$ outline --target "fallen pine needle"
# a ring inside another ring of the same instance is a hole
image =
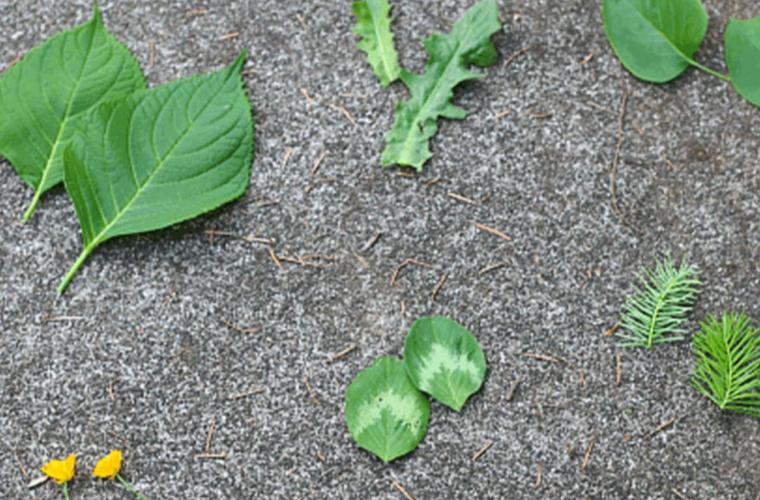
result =
[[[581,465],[581,470],[584,471],[586,470],[590,462],[591,457],[595,444],[596,439],[594,436],[590,441],[585,452],[583,461]]]
[[[49,477],[45,476],[41,476],[29,482],[27,486],[28,489],[34,489],[46,483],[49,479]]]
[[[498,237],[506,241],[512,241],[512,238],[503,232],[489,226],[484,225],[479,223],[475,223],[474,226],[478,229],[482,231]]]
[[[505,68],[511,65],[514,60],[518,58],[520,56],[526,53],[530,50],[530,47],[525,47],[515,52],[508,57],[505,61],[503,65],[504,69]]]
[[[486,453],[493,447],[494,443],[493,441],[488,441],[485,445],[472,456],[472,460],[473,462],[477,461]]]
[[[205,443],[204,450],[204,454],[210,454],[213,440],[216,430],[216,418],[213,416],[209,424],[207,439]]]
[[[383,233],[376,233],[374,237],[369,240],[368,241],[362,248],[361,252],[366,252],[373,248],[377,243],[380,239],[382,237]]]
[[[353,344],[332,356],[329,363],[333,363],[340,360],[344,358],[353,352],[357,349],[357,345]]]
[[[308,377],[304,377],[303,381],[312,400],[315,404],[319,405],[321,404],[312,385],[309,380]]]
[[[466,204],[473,205],[478,205],[478,203],[471,199],[460,194],[453,192],[448,192],[447,195],[451,198]]]
[[[524,353],[523,356],[532,359],[540,361],[558,364],[562,363],[561,359],[557,357],[543,354],[531,353]]]
[[[313,104],[313,99],[306,88],[299,88],[300,92],[304,97],[309,105]]]
[[[448,278],[448,274],[444,274],[439,281],[433,290],[431,295],[431,299],[434,301],[436,300],[437,296],[445,284]]]
[[[675,488],[671,488],[673,489],[671,490],[674,495],[683,500],[690,500],[685,495],[676,489]]]
[[[511,385],[506,397],[507,402],[511,402],[513,399],[521,383],[522,383],[522,379],[516,379]]]
[[[196,453],[195,458],[199,460],[226,460],[227,458],[227,454],[225,453],[212,454],[210,453],[203,453],[201,454],[197,454]]]
[[[413,496],[397,481],[395,481],[395,480],[391,482],[392,487],[398,491],[401,495],[403,495],[406,500],[415,500]]]
[[[252,396],[262,394],[266,391],[263,389],[254,389],[240,393],[230,395],[228,399],[233,401],[243,399]]]
[[[253,334],[258,333],[262,330],[262,326],[248,328],[244,328],[231,322],[227,320],[223,320],[222,323],[230,329],[243,334]]]
[[[268,250],[270,257],[277,267],[282,271],[283,267],[282,263],[271,246],[270,247],[269,245]]]
[[[612,337],[620,328],[622,326],[620,322],[618,322],[607,330],[605,331],[604,336],[605,337]]]
[[[649,434],[650,438],[663,431],[669,428],[677,421],[677,417],[674,417],[666,421],[661,424]]]
[[[315,162],[313,167],[311,173],[312,176],[316,175],[320,168],[322,164],[322,163],[327,156],[327,152],[323,152],[320,156]]]
[[[395,286],[395,285],[402,270],[409,265],[413,265],[426,268],[432,268],[432,265],[415,259],[405,259],[392,274],[390,282],[391,286]]]
[[[503,262],[501,263],[495,264],[487,266],[483,268],[479,271],[479,274],[482,275],[489,273],[507,266],[508,264],[507,262]]]

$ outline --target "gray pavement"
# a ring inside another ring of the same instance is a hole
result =
[[[675,83],[655,87],[634,80],[614,58],[604,38],[597,2],[589,0],[515,0],[502,6],[507,30],[494,38],[502,59],[485,80],[461,87],[456,100],[473,114],[466,122],[445,122],[433,144],[435,158],[417,179],[379,168],[384,135],[392,123],[394,103],[406,95],[401,84],[382,90],[355,44],[349,2],[328,0],[278,1],[103,0],[107,26],[137,54],[152,85],[226,65],[248,46],[247,87],[255,109],[257,148],[251,189],[243,199],[203,218],[161,232],[111,241],[94,255],[62,299],[54,288],[81,249],[74,211],[60,187],[44,197],[34,221],[24,227],[18,221],[32,194],[6,163],[0,164],[0,394],[0,483],[3,498],[62,498],[51,484],[29,492],[20,465],[33,476],[46,459],[74,452],[80,455],[80,475],[72,489],[72,499],[129,498],[127,494],[87,478],[96,458],[115,446],[125,450],[125,476],[151,499],[218,498],[401,498],[391,483],[396,480],[417,498],[755,499],[760,491],[760,444],[757,420],[722,414],[688,386],[692,361],[688,343],[644,351],[622,351],[622,384],[615,382],[615,344],[602,335],[614,323],[634,272],[665,251],[687,256],[702,269],[705,287],[689,330],[706,314],[736,308],[759,319],[760,168],[758,160],[760,113],[722,82],[692,70]],[[420,448],[388,467],[353,444],[342,419],[343,394],[352,377],[382,354],[400,355],[404,336],[415,317],[447,314],[470,328],[483,344],[490,367],[485,387],[458,415],[433,403],[430,430]],[[3,66],[47,37],[89,17],[89,1],[0,0],[0,62]],[[395,0],[396,36],[403,65],[419,71],[425,61],[420,41],[433,30],[447,30],[471,2],[452,0]],[[698,60],[722,68],[722,35],[727,18],[760,15],[752,0],[709,1],[711,29]],[[280,256],[334,255],[315,267],[272,263],[266,246],[227,236],[208,237],[208,230],[270,238]],[[618,106],[629,91],[617,179],[620,215],[611,208],[608,179],[617,141]],[[201,460],[211,420],[216,421],[211,453],[226,454],[226,460]],[[408,266],[393,287],[389,278],[404,259],[419,259],[433,267]],[[509,243],[475,228],[475,222],[495,227],[511,235]],[[525,352],[560,357],[559,365],[526,357]],[[443,275],[449,277],[434,301],[430,294]],[[355,344],[356,350],[331,363],[333,355]],[[494,445],[475,462],[472,455],[491,441]],[[206,16],[186,17],[195,8],[208,8]],[[594,441],[586,469],[582,470],[586,449]],[[450,192],[472,199],[475,205],[460,202]],[[510,401],[508,395],[515,380],[522,381]],[[226,325],[262,330],[243,333]],[[674,425],[651,434],[673,417]]]

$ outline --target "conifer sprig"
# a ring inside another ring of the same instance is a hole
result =
[[[749,319],[743,314],[726,313],[720,320],[710,316],[701,325],[701,330],[693,340],[693,349],[697,361],[692,383],[695,388],[723,410],[736,412],[760,418],[760,331],[753,327]]]
[[[622,346],[650,348],[657,344],[670,343],[683,340],[681,334],[686,333],[680,327],[693,307],[698,296],[701,283],[698,278],[699,272],[684,261],[676,268],[671,258],[668,256],[656,263],[654,269],[643,269],[638,277],[639,283],[634,292],[626,301],[622,309],[621,328],[617,334]]]

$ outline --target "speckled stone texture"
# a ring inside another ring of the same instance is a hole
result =
[[[125,475],[151,499],[346,498],[401,498],[391,483],[396,480],[417,498],[755,499],[760,491],[760,442],[756,420],[722,414],[689,386],[692,359],[688,342],[647,351],[619,350],[603,333],[614,324],[634,273],[664,251],[686,256],[703,271],[704,291],[688,328],[693,331],[703,315],[735,308],[760,319],[758,258],[760,251],[760,113],[723,82],[691,69],[673,84],[654,86],[634,80],[613,56],[603,33],[598,2],[589,0],[515,0],[501,5],[506,30],[494,38],[502,59],[483,80],[460,87],[455,100],[473,114],[464,122],[444,122],[432,145],[435,156],[419,178],[379,167],[384,135],[392,124],[394,103],[407,95],[401,84],[382,90],[355,44],[350,6],[346,0],[277,1],[102,0],[106,25],[137,54],[152,85],[229,65],[246,46],[251,52],[245,75],[258,127],[252,186],[245,198],[205,217],[165,231],[111,241],[96,252],[62,299],[54,288],[80,250],[77,220],[61,187],[44,197],[36,217],[25,227],[18,221],[32,194],[6,163],[0,164],[0,395],[0,486],[3,498],[60,498],[60,491],[49,484],[28,492],[20,464],[33,476],[47,459],[73,452],[80,456],[80,474],[71,491],[74,499],[130,498],[115,487],[88,478],[96,459],[115,446],[125,450]],[[447,314],[469,327],[483,344],[490,367],[485,387],[458,415],[433,403],[429,434],[415,453],[387,467],[354,445],[342,419],[343,392],[352,378],[381,354],[400,355],[404,336],[416,316]],[[0,63],[3,67],[50,35],[88,18],[89,1],[0,0]],[[403,65],[419,72],[425,61],[420,41],[434,30],[447,30],[471,2],[452,0],[394,0],[395,33]],[[697,59],[722,68],[722,35],[727,18],[760,15],[752,0],[710,1],[710,33]],[[287,262],[278,270],[264,245],[229,236],[208,237],[208,230],[270,238],[278,256],[332,256],[310,268]],[[622,96],[629,91],[617,183],[620,216],[611,207],[609,185]],[[217,427],[210,452],[226,454],[226,460],[201,460],[211,419]],[[392,287],[390,277],[404,259],[417,259],[433,267],[407,266]],[[477,230],[475,222],[509,233],[511,242]],[[559,365],[525,357],[525,352],[560,357]],[[615,354],[622,351],[622,385],[615,384]],[[449,277],[434,301],[430,295],[443,274]],[[357,349],[332,363],[333,355],[354,344]],[[490,441],[494,445],[475,462],[472,455]],[[581,466],[590,441],[595,443],[584,471]],[[474,206],[450,197],[451,192],[472,199]],[[673,417],[675,424],[659,433],[651,433]],[[225,324],[262,330],[244,334]],[[209,12],[192,18],[186,13],[200,7]],[[502,263],[503,267],[481,274],[482,268]],[[510,402],[509,387],[522,380]]]

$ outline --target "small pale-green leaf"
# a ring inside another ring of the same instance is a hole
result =
[[[701,44],[706,34],[708,19],[705,9],[700,0],[603,0],[603,22],[608,39],[615,53],[625,67],[639,79],[657,83],[663,83],[678,77],[693,61],[692,57]]]
[[[401,69],[398,62],[398,56],[394,44],[393,35],[390,28],[391,21],[390,16],[390,5],[387,0],[363,0],[352,3],[353,11],[357,19],[357,24],[354,28],[354,32],[363,38],[357,44],[358,48],[366,53],[370,64],[383,87],[387,87],[391,83],[399,78]]]
[[[725,59],[729,70],[731,81],[739,94],[756,106],[760,106],[760,66],[758,62],[760,58],[760,17],[748,20],[731,19],[728,24],[725,35]]]
[[[232,66],[215,73],[166,84],[119,101],[103,104],[78,122],[76,133],[64,155],[66,188],[75,206],[82,230],[84,251],[58,290],[62,293],[78,269],[97,246],[114,237],[156,230],[187,220],[217,208],[241,196],[249,185],[253,148],[253,123],[250,103],[244,92],[240,73],[245,57],[244,53]]]
[[[145,87],[139,64],[126,48],[108,33],[103,24],[100,11],[96,7],[93,17],[88,23],[57,35],[32,50],[18,63],[6,72],[0,84],[0,152],[13,166],[21,178],[35,190],[34,198],[24,218],[31,217],[42,194],[63,181],[63,151],[73,132],[75,120],[91,109],[104,101],[123,98]]]
[[[401,165],[414,168],[419,171],[432,156],[428,142],[438,132],[438,118],[463,119],[467,116],[466,110],[452,104],[454,89],[465,81],[484,78],[482,74],[469,70],[470,65],[485,67],[493,65],[497,58],[497,51],[489,39],[502,28],[499,18],[498,6],[495,0],[481,0],[469,9],[447,35],[435,34],[428,38],[424,44],[429,56],[424,72],[421,76],[402,69],[401,77],[409,90],[410,98],[397,106],[394,126],[386,137],[386,145],[382,161],[383,166]]]
[[[475,337],[464,327],[452,320],[444,317],[420,318],[416,321],[405,341],[404,352],[404,361],[410,378],[415,386],[422,391],[431,395],[435,400],[459,412],[469,397],[480,389],[485,378],[486,364],[483,352]]]
[[[386,463],[409,453],[415,449],[425,436],[428,425],[430,410],[428,399],[411,384],[401,360],[389,357],[382,357],[370,367],[359,373],[347,389],[345,404],[345,417],[349,431],[358,445],[374,454]]]

